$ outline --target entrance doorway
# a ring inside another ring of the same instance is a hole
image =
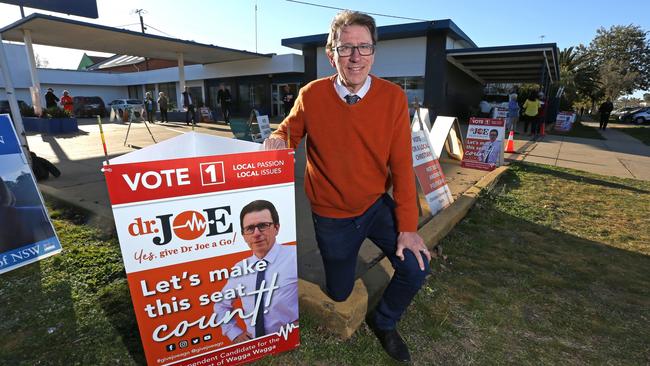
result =
[[[279,116],[285,117],[289,112],[284,110],[284,104],[282,100],[284,95],[284,87],[288,86],[291,92],[296,97],[297,97],[300,84],[296,83],[280,83],[271,85],[272,105],[272,109],[271,113],[272,117]]]

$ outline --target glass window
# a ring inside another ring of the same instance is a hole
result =
[[[132,86],[128,86],[128,96],[129,98],[142,100],[143,98],[141,85],[130,85]]]
[[[407,96],[409,105],[410,106],[415,102],[416,98],[422,105],[424,98],[424,77],[418,76],[412,76],[408,77],[390,77],[384,78],[402,87],[405,92]]]

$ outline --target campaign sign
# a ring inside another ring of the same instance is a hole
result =
[[[471,118],[469,123],[467,135],[465,142],[465,151],[461,165],[464,167],[483,170],[492,170],[503,164],[503,143],[505,131],[503,119]]]
[[[554,127],[554,131],[566,132],[570,131],[572,127],[573,123],[575,119],[575,114],[571,112],[559,112],[556,117],[556,121]]]
[[[61,252],[61,246],[48,215],[31,170],[24,155],[9,115],[4,114],[0,116],[0,273],[6,272]]]
[[[298,314],[298,280],[297,276],[293,154],[291,150],[259,151],[259,144],[194,133],[188,133],[109,161],[104,170],[132,300],[148,365],[236,365],[251,362],[265,356],[295,348],[299,345]]]
[[[447,184],[446,179],[437,157],[429,142],[428,133],[422,130],[412,131],[412,149],[413,165],[416,176],[424,194],[424,195],[433,216],[443,209],[449,206],[453,201],[453,197]]]

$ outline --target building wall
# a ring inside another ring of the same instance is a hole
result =
[[[99,96],[107,103],[114,99],[129,97],[128,86],[136,87],[144,95],[145,85],[153,85],[158,90],[156,83],[175,82],[177,94],[176,99],[178,105],[182,105],[178,67],[171,67],[162,69],[146,71],[125,73],[48,69],[37,69],[38,76],[41,84],[41,103],[45,105],[44,96],[48,87],[52,87],[57,95],[61,95],[63,89],[68,89],[73,96]],[[193,87],[201,87],[202,92],[201,99],[206,99],[207,94],[204,84],[204,80],[219,78],[237,78],[255,75],[262,75],[270,77],[279,74],[300,74],[305,70],[302,55],[288,54],[265,58],[235,61],[202,65],[185,65],[185,75],[186,85]],[[11,71],[13,84],[16,91],[16,97],[32,105],[29,89],[32,84],[24,45],[4,43]],[[6,94],[4,90],[4,81],[0,73],[0,99],[6,99]]]
[[[396,40],[380,41],[378,42],[372,69],[372,73],[380,77],[424,76],[425,72],[426,48],[426,37],[419,37]],[[325,51],[325,47],[318,47],[316,51],[317,67],[317,77],[320,78],[334,74],[336,71],[330,64]]]

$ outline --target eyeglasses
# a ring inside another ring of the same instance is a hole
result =
[[[369,56],[374,54],[375,50],[375,45],[369,44],[363,44],[358,46],[349,46],[345,45],[331,48],[332,50],[336,50],[337,54],[342,57],[348,57],[352,55],[356,48],[360,56]]]
[[[250,235],[254,233],[256,228],[257,229],[261,232],[265,232],[266,231],[274,225],[274,223],[272,222],[263,222],[265,223],[261,223],[244,227],[242,231],[244,233],[242,234]]]

